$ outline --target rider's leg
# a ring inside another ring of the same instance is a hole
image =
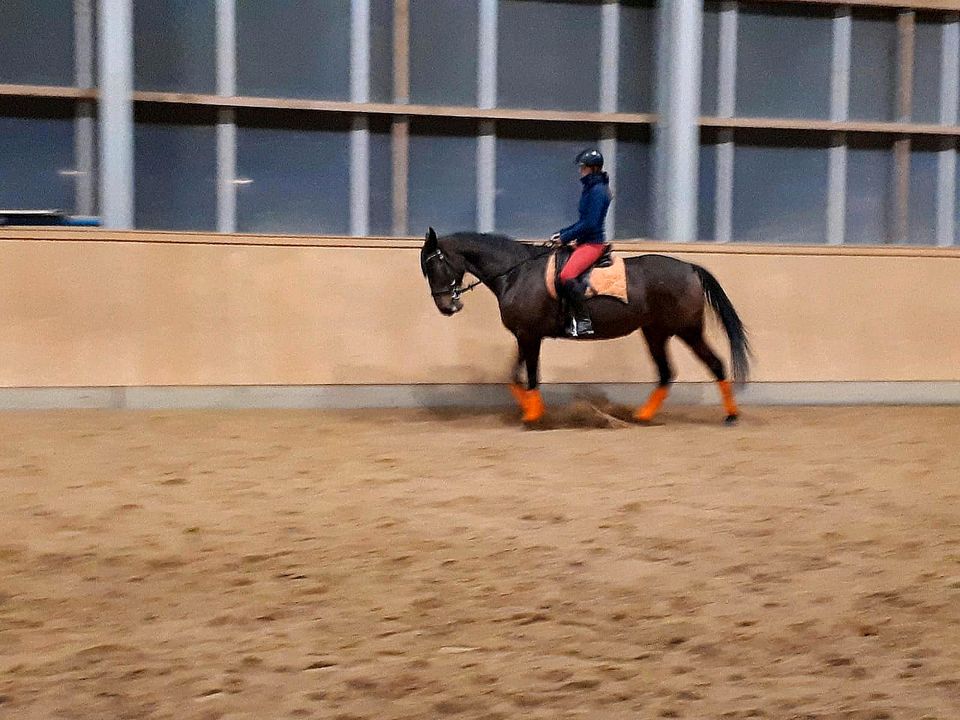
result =
[[[566,330],[567,335],[571,337],[584,337],[593,335],[593,330],[590,318],[585,306],[585,299],[584,294],[587,288],[587,283],[579,278],[603,255],[604,246],[600,244],[579,245],[574,251],[569,260],[560,273],[560,283],[561,289],[572,311],[569,325]]]

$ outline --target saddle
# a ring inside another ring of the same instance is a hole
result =
[[[606,296],[615,298],[625,303],[629,302],[627,292],[625,265],[621,257],[613,255],[611,244],[605,244],[603,253],[595,264],[579,277],[585,279],[587,288],[585,297]],[[545,281],[549,295],[556,300],[559,296],[559,274],[574,252],[571,246],[561,246],[548,260],[545,276]]]

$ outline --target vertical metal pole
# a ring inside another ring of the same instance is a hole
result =
[[[496,107],[497,97],[498,14],[498,0],[479,0],[479,25],[477,79],[477,105],[484,110]],[[476,217],[477,229],[481,232],[490,232],[495,229],[496,221],[496,123],[491,120],[481,121],[477,140]]]
[[[74,147],[75,157],[75,212],[81,215],[93,215],[95,211],[94,190],[95,115],[93,102],[84,100],[77,103],[76,112]],[[93,78],[94,61],[93,42],[94,36],[92,0],[74,0],[75,68],[75,82],[79,88],[92,88],[94,83]]]
[[[409,116],[394,116],[392,123],[391,133],[392,161],[392,230],[395,236],[406,236],[408,232],[408,186],[409,164]],[[394,102],[398,104],[409,103],[409,0],[394,0],[394,27],[393,50],[394,86]]]
[[[103,227],[115,229],[128,229],[134,226],[134,175],[133,59],[132,0],[100,0],[98,8],[99,66],[100,97],[99,110],[101,214]]]
[[[947,18],[942,30],[941,88],[940,97],[940,122],[944,125],[956,125],[958,120],[958,86],[960,86],[960,16],[952,12]],[[938,154],[937,229],[937,245],[948,246],[956,243],[956,200],[957,184],[956,180],[957,152],[956,138],[944,138],[944,144]]]
[[[235,109],[223,107],[219,109],[216,132],[217,152],[217,231],[223,233],[236,233],[237,215],[237,137]],[[236,0],[217,0],[216,11],[216,30],[217,94],[223,97],[232,97],[236,95]]]
[[[369,234],[369,167],[370,139],[368,118],[364,114],[353,117],[351,136],[350,189],[350,231],[352,236],[364,236]],[[370,83],[370,0],[351,0],[351,101],[355,103],[368,103]]]
[[[601,10],[600,77],[600,113],[616,113],[618,108],[619,53],[620,33],[620,5],[616,0],[604,0]],[[606,124],[601,127],[599,148],[605,159],[605,167],[611,178],[612,190],[615,200],[618,191],[617,172],[617,127],[613,124]],[[616,238],[616,214],[617,204],[614,200],[609,209],[606,220],[606,230],[608,239]],[[633,188],[632,192],[644,192],[643,188]]]
[[[724,3],[721,9],[719,27],[718,104],[718,116],[726,118],[734,117],[735,112],[737,31],[738,27],[738,10],[735,2],[729,1]],[[716,166],[716,183],[714,217],[715,228],[714,233],[717,242],[730,242],[732,238],[733,214],[734,159],[735,153],[734,134],[732,129],[722,129],[718,135]]]
[[[833,43],[831,77],[831,120],[838,122],[846,121],[849,117],[850,72],[851,64],[852,30],[852,16],[849,8],[838,8],[833,21]],[[827,193],[827,243],[833,245],[841,245],[845,240],[847,192],[846,182],[847,160],[846,133],[832,133],[829,154],[828,186]]]
[[[660,201],[664,204],[665,239],[680,242],[695,240],[697,233],[697,211],[699,144],[699,120],[703,9],[701,3],[684,0],[666,0],[664,5],[671,28],[669,45],[664,58],[669,67],[669,89],[665,104],[661,109],[662,135],[665,167],[664,180],[664,194]]]

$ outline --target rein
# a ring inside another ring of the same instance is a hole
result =
[[[548,250],[525,259],[512,266],[505,271],[485,279],[479,279],[472,283],[464,287],[459,285],[455,279],[447,290],[436,291],[432,291],[431,295],[435,297],[447,294],[449,293],[455,301],[459,299],[463,294],[472,290],[483,283],[492,281],[508,275],[528,263],[547,256],[554,252],[557,249],[551,245]],[[449,269],[454,270],[443,253],[439,248],[436,251],[426,258],[424,262],[428,263],[432,260],[439,260],[445,264]]]

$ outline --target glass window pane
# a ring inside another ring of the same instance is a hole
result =
[[[411,103],[476,106],[477,102],[477,59],[479,12],[477,0],[410,0],[410,83]]]
[[[423,119],[411,120],[409,146],[408,219],[410,234],[421,237],[431,225],[441,234],[474,229],[476,225],[476,182],[477,128],[475,122]]]
[[[853,14],[852,27],[852,37],[849,114],[851,119],[884,120],[896,120],[898,34],[895,12],[870,12],[858,11]]]
[[[915,142],[911,154],[910,177],[909,218],[909,233],[908,242],[912,244],[925,245],[936,244],[936,224],[937,210],[936,206],[938,167],[937,153],[933,144]]]
[[[825,145],[811,145],[812,138],[802,134],[774,132],[745,134],[739,137],[735,150],[733,217],[733,236],[736,241],[796,244],[824,243],[826,239],[826,217],[828,174],[828,152]]]
[[[500,0],[498,26],[499,41],[498,56],[498,104],[503,107],[559,108],[596,111],[599,107],[600,4],[595,3],[536,0]]]
[[[61,209],[72,213],[74,207],[75,179],[62,172],[74,169],[74,111],[71,103],[4,99],[0,108],[0,207],[7,209]]]
[[[703,28],[701,99],[701,115],[717,115],[718,87],[720,3],[707,1],[704,5]]]
[[[545,126],[534,123],[505,123],[498,126],[497,151],[497,190],[496,213],[498,231],[516,237],[545,239],[561,228],[576,222],[579,197],[582,189],[575,160],[577,154],[587,147],[596,146],[598,133],[594,127],[555,125]]]
[[[889,242],[893,232],[894,182],[894,153],[889,141],[879,140],[867,137],[850,139],[847,157],[847,212],[845,242],[849,244],[881,245]]]
[[[237,156],[239,177],[253,181],[238,187],[238,227],[241,231],[344,235],[349,232],[349,118],[336,115],[318,115],[314,113],[284,113],[245,111],[240,113],[237,134]]]
[[[738,114],[747,116],[774,117],[829,118],[832,29],[830,11],[812,7],[796,14],[775,6],[749,4],[742,7],[739,16],[736,89]]]
[[[393,0],[371,0],[370,47],[371,58],[370,63],[370,101],[375,102],[393,102]]]
[[[240,94],[279,97],[349,100],[350,0],[324,0],[320,2],[290,2],[286,0],[237,0],[237,81]]]
[[[73,0],[3,0],[0,4],[0,83],[57,85],[70,86],[75,84],[74,55]]]
[[[619,52],[618,109],[625,112],[651,112],[655,103],[654,86],[656,55],[656,34],[657,12],[652,1],[636,0],[624,0],[621,4]],[[584,46],[582,51],[570,53],[577,55],[589,54],[591,46]],[[589,83],[598,81],[586,79]]]
[[[162,2],[134,2],[134,30],[135,84],[138,89],[146,90],[212,93],[216,92],[215,9],[214,0],[166,0]]]
[[[942,23],[932,20],[918,20],[916,28],[913,78],[912,121],[924,123],[938,123],[940,118],[940,91]]]
[[[393,166],[392,153],[391,126],[389,118],[371,117],[370,123],[369,220],[370,233],[374,235],[387,236],[392,235],[392,170]]]
[[[717,152],[717,143],[709,134],[701,139],[699,159],[698,196],[698,239],[705,241],[715,241],[716,170]]]
[[[612,209],[615,213],[615,223],[616,238],[647,238],[653,235],[653,226],[651,199],[652,193],[652,155],[648,128],[641,126],[624,126],[619,129],[616,162],[612,181],[615,186]],[[562,209],[563,226],[577,220],[576,206],[567,202]],[[569,195],[569,170],[567,170],[564,186],[564,199]],[[574,185],[573,190],[579,190],[579,185]]]
[[[175,230],[212,230],[216,228],[216,146],[215,113],[206,109],[197,111],[168,108],[140,108],[137,112],[135,131],[135,221],[137,228]]]

